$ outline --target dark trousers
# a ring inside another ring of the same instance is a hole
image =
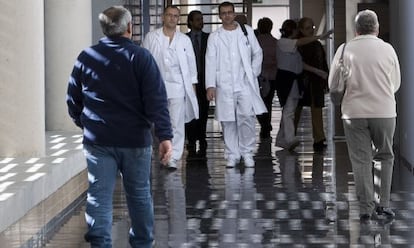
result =
[[[192,122],[187,123],[185,127],[186,129],[185,131],[188,143],[187,146],[187,150],[190,152],[195,152],[196,146],[196,142],[199,141],[200,151],[204,154],[207,146],[206,137],[206,130],[208,115],[209,105],[209,101],[207,100],[205,90],[203,91],[197,91],[197,96],[199,108],[199,119],[190,121]]]
[[[271,87],[269,92],[267,96],[263,97],[262,98],[267,109],[267,113],[261,114],[262,115],[257,115],[257,119],[261,127],[261,134],[269,134],[272,129],[271,121],[272,105],[275,92],[276,81],[274,80],[270,80],[270,83]]]

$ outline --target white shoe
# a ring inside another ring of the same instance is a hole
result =
[[[243,157],[244,161],[244,163],[245,167],[249,167],[250,168],[255,166],[255,162],[253,158],[253,156],[249,155]]]
[[[238,160],[233,158],[229,158],[227,161],[226,167],[228,168],[232,168],[236,166],[236,165],[239,161]]]

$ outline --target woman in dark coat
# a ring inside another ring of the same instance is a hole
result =
[[[325,106],[324,96],[328,89],[327,78],[329,69],[328,68],[325,51],[321,43],[317,40],[314,41],[298,48],[304,63],[320,70],[326,72],[326,76],[322,77],[311,72],[304,70],[303,75],[304,88],[303,97],[298,104],[295,116],[295,128],[297,128],[303,106],[310,106],[311,110],[312,124],[312,129],[314,144],[313,143],[314,150],[320,151],[327,147],[325,143],[326,139],[324,131],[322,108]],[[299,38],[314,36],[315,27],[312,18],[304,17],[298,22]]]

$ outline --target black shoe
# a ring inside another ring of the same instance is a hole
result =
[[[379,218],[381,217],[390,218],[394,218],[395,216],[395,214],[392,209],[388,207],[384,207],[378,206],[376,209],[376,213]]]
[[[200,159],[206,159],[206,150],[202,150],[200,149],[197,153],[197,157]]]
[[[370,221],[371,217],[371,215],[367,214],[363,214],[361,215],[360,216],[360,222],[363,223],[368,223]]]
[[[315,151],[320,151],[324,150],[327,146],[324,142],[326,140],[322,140],[313,144],[313,147]]]

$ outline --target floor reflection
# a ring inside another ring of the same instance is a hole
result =
[[[414,229],[414,188],[393,187],[392,207],[396,209],[397,215],[395,221],[391,223],[372,222],[366,225],[359,222],[359,211],[345,141],[329,141],[328,148],[321,152],[313,152],[309,114],[305,109],[300,128],[302,144],[293,151],[281,150],[273,145],[272,139],[262,140],[258,139],[255,168],[246,168],[242,165],[227,170],[223,156],[224,149],[219,127],[212,119],[209,123],[209,130],[207,160],[184,160],[182,169],[172,172],[154,163],[152,174],[152,186],[155,210],[155,227],[156,247],[255,247],[405,247],[413,247],[414,239],[412,233]],[[127,239],[127,234],[119,231],[124,230],[128,224],[125,204],[120,187],[117,191],[117,212],[121,212],[114,227],[116,231],[116,242]],[[278,122],[280,108],[275,108],[274,123]],[[398,178],[393,180],[397,185],[402,183]],[[115,242],[113,247],[126,247]],[[275,137],[276,129],[271,135]]]

